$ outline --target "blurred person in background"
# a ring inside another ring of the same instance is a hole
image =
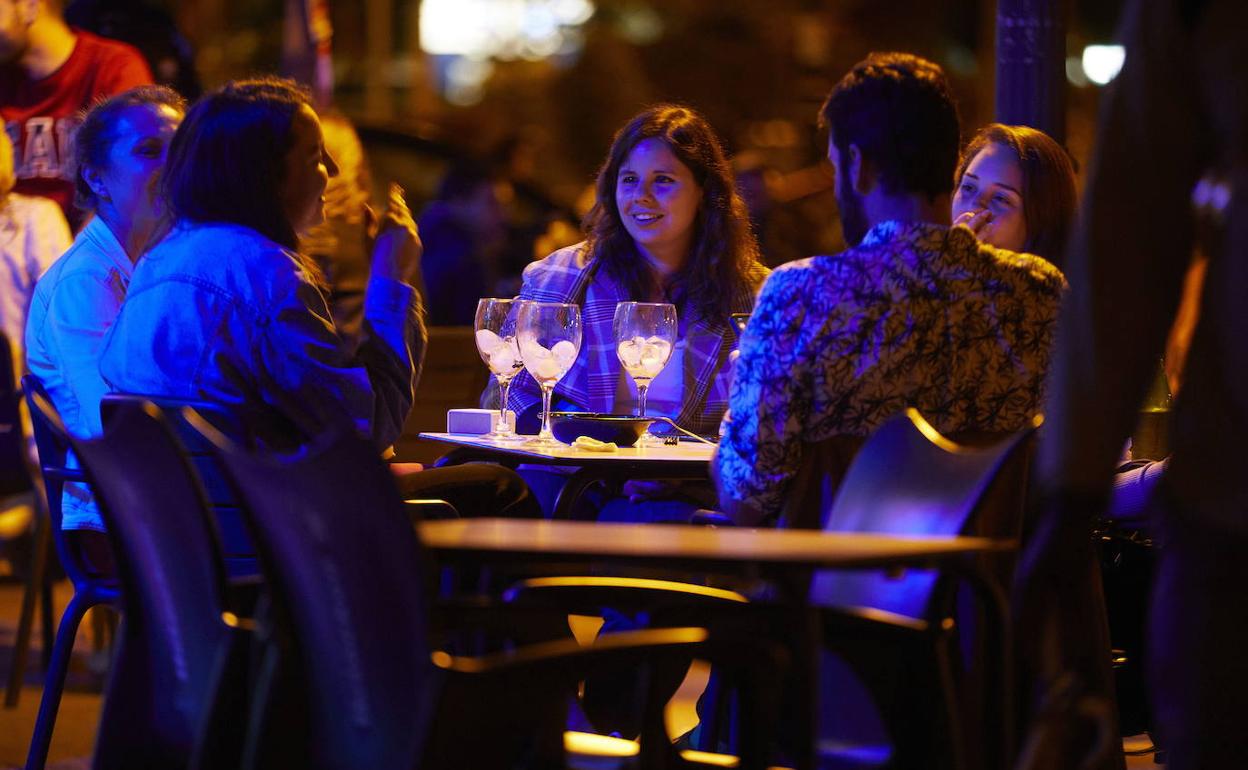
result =
[[[429,323],[435,326],[473,326],[478,299],[492,295],[500,274],[499,259],[506,232],[505,217],[495,187],[495,181],[484,167],[473,162],[461,161],[452,165],[439,184],[435,198],[421,214],[419,223],[424,249],[422,268],[425,284]]]
[[[1064,252],[1074,221],[1077,203],[1074,167],[1066,150],[1043,132],[1026,126],[991,124],[977,132],[963,151],[955,177],[955,188],[952,206],[953,224],[968,226],[982,242],[1007,250],[1039,255],[1060,268],[1064,261]]]
[[[14,191],[15,183],[13,148],[6,133],[0,137],[0,329],[8,339],[13,359],[13,370],[18,377],[25,371],[25,357],[23,353],[27,315],[38,279],[70,245],[71,237],[65,218],[56,204],[44,198],[26,196]]]
[[[48,197],[57,202],[75,231],[83,223],[79,211],[72,206],[75,188],[72,165],[72,136],[82,110],[89,108],[96,100],[154,80],[141,54],[131,46],[68,26],[62,18],[60,0],[0,0],[0,118],[4,118],[13,147],[18,193]]]
[[[773,180],[779,176],[777,171],[769,165],[761,154],[755,151],[746,151],[733,157],[732,162],[736,187],[748,211],[751,228],[760,246],[760,259],[772,266],[776,265],[769,251],[770,222],[776,207],[776,202],[770,188]]]
[[[190,110],[171,144],[164,188],[174,221],[171,232],[145,256],[136,270],[125,302],[102,347],[99,372],[112,390],[211,402],[233,413],[255,443],[269,450],[292,450],[331,430],[356,430],[385,452],[399,435],[412,404],[414,386],[425,351],[423,312],[417,289],[421,244],[400,188],[392,184],[372,249],[361,342],[353,349],[338,333],[326,301],[318,268],[298,249],[298,236],[324,221],[324,196],[329,180],[339,169],[325,150],[321,124],[307,93],[288,80],[263,78],[230,83],[200,99]],[[459,512],[472,515],[524,515],[536,512],[526,487],[516,474],[496,466],[475,465],[429,470],[395,468],[403,495],[448,500]]]
[[[571,224],[574,231],[579,218],[573,219],[572,212],[555,203],[537,176],[541,150],[547,143],[546,131],[539,126],[527,125],[510,132],[489,155],[488,160],[505,223],[506,235],[498,256],[498,275],[493,291],[494,296],[509,297],[518,294],[522,281],[522,272],[532,260],[545,256],[558,248],[580,241],[579,232],[571,239],[546,248],[538,248],[538,240],[546,245],[565,236],[564,225]]]
[[[338,173],[330,178],[325,191],[325,220],[300,236],[300,247],[315,260],[327,283],[329,307],[338,332],[353,347],[358,344],[362,331],[365,295],[369,275],[371,232],[376,223],[369,202],[372,183],[368,160],[355,128],[347,117],[337,112],[328,112],[322,119],[325,150],[338,166]]]
[[[157,83],[171,88],[188,100],[196,99],[203,92],[194,65],[194,54],[190,43],[177,27],[172,17],[165,9],[144,0],[69,0],[64,12],[64,18],[71,26],[132,45],[144,56]]]
[[[38,278],[69,245],[70,233],[61,209],[52,201],[37,197],[28,197],[14,192],[13,149],[0,120],[0,329],[8,340],[14,379],[20,377],[24,371],[23,339],[28,309]],[[22,545],[34,519],[35,499],[27,479],[37,484],[37,473],[24,473],[19,469],[8,469],[3,477],[13,485],[0,492],[0,540]],[[19,404],[23,432],[28,441],[30,469],[35,469],[33,439],[24,405]],[[27,552],[16,546],[2,550],[13,553],[13,562],[22,562],[29,558]],[[16,388],[16,381],[5,384],[12,390]],[[8,560],[0,552],[0,564]]]
[[[25,332],[29,370],[39,378],[70,433],[87,438],[101,435],[100,401],[108,390],[98,369],[100,347],[125,298],[133,271],[143,254],[167,230],[168,219],[160,182],[170,143],[185,111],[185,101],[169,88],[144,85],[111,97],[87,112],[77,132],[75,144],[76,203],[82,211],[94,214],[67,251],[38,282]],[[102,520],[88,485],[68,481],[64,487],[62,527],[82,551],[86,563],[101,572],[110,571]]]
[[[1065,734],[1094,730],[1087,716],[1110,711],[1108,658],[1091,633],[1100,610],[1083,589],[1093,561],[1091,527],[1110,499],[1111,482],[1124,440],[1131,433],[1178,308],[1197,239],[1209,253],[1199,311],[1174,408],[1170,461],[1152,499],[1159,516],[1159,563],[1151,594],[1148,676],[1158,734],[1169,770],[1201,770],[1242,766],[1248,751],[1248,655],[1248,618],[1244,598],[1248,575],[1248,478],[1243,471],[1243,446],[1248,430],[1248,193],[1248,47],[1243,46],[1248,7],[1234,0],[1133,0],[1125,8],[1120,38],[1128,56],[1105,97],[1081,215],[1069,254],[1071,293],[1064,304],[1047,408],[1046,435],[1039,445],[1037,480],[1043,503],[1033,534],[1025,545],[1015,585],[1017,637],[1036,666],[1040,688],[1064,684],[1066,707],[1048,720]],[[1087,746],[1049,740],[1045,768],[1078,767]]]

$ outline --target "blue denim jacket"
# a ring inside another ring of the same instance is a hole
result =
[[[366,291],[363,341],[355,352],[348,349],[335,329],[323,295],[304,270],[297,256],[251,229],[239,225],[180,223],[136,267],[125,303],[103,346],[99,371],[113,391],[215,402],[238,415],[255,441],[268,448],[290,449],[332,426],[350,424],[384,448],[397,439],[412,404],[414,385],[426,343],[419,297],[411,286],[378,277],[371,278]]]

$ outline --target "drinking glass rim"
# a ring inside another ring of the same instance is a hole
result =
[[[623,301],[618,301],[616,306],[623,305],[646,306],[655,307],[676,307],[674,303],[666,302],[653,302],[631,301],[625,300]]]

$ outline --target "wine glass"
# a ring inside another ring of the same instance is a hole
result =
[[[491,431],[482,438],[503,442],[524,440],[514,432],[514,427],[507,418],[508,400],[511,381],[523,367],[515,330],[519,301],[514,299],[484,298],[478,302],[474,323],[476,346],[482,359],[493,374],[500,387],[500,403],[498,420]]]
[[[543,398],[541,431],[536,438],[529,441],[527,446],[544,447],[561,447],[561,443],[554,439],[550,427],[551,401],[554,387],[571,367],[579,352],[582,339],[581,313],[579,305],[553,302],[521,301],[516,324],[516,335],[524,367],[540,386]]]
[[[677,337],[677,312],[675,306],[669,303],[629,302],[617,303],[613,321],[613,331],[616,344],[616,352],[623,367],[636,383],[639,402],[639,417],[646,417],[646,399],[649,385],[667,364]],[[648,439],[648,435],[642,437],[644,444]]]

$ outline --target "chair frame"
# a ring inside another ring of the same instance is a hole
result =
[[[286,668],[285,682],[316,676],[326,663],[309,668],[300,644],[301,619],[325,608],[300,607],[301,565],[314,558],[339,576],[352,574],[346,563],[330,567],[342,549],[313,548],[312,543],[327,539],[352,551],[372,553],[378,564],[420,563],[422,557],[416,532],[408,523],[394,487],[368,443],[356,436],[326,436],[293,459],[246,455],[214,429],[190,416],[187,420],[218,446],[224,463],[243,496],[273,600],[274,639],[286,642],[286,648],[274,647],[266,665],[270,686],[258,694],[250,731],[255,738],[243,767],[259,767],[273,755],[328,762],[323,756],[308,757],[306,740],[297,728],[282,740],[265,717],[265,704],[277,699],[289,704],[292,695],[282,691],[281,669]],[[770,643],[756,644],[714,638],[701,628],[674,628],[622,634],[588,648],[569,640],[543,643],[480,657],[456,657],[434,650],[431,665],[418,659],[410,663],[438,682],[437,693],[427,694],[443,704],[497,705],[522,692],[532,714],[542,713],[535,724],[558,728],[554,734],[539,729],[534,749],[540,766],[561,766],[563,761],[562,716],[543,712],[559,708],[589,669],[605,666],[631,666],[650,660],[705,658],[734,669],[740,667],[773,671],[783,666],[783,656]],[[436,739],[398,763],[413,767],[460,767],[459,752],[480,741],[478,719],[470,740],[459,724],[440,709],[432,721],[411,726]],[[641,741],[641,766],[659,768],[689,766],[671,746],[662,723],[662,704],[653,704]],[[428,594],[427,579],[412,577],[422,570],[400,569],[398,580],[415,581],[390,590],[391,602]],[[755,694],[760,726],[775,713],[766,678],[742,677]],[[327,487],[309,492],[309,479],[323,479],[334,471],[352,479],[358,492],[348,497]],[[743,767],[762,767],[763,741],[743,743]],[[339,530],[336,525],[369,515],[373,525]],[[403,618],[424,611],[418,606],[396,608]],[[359,651],[354,658],[361,661],[382,653]],[[350,635],[353,641],[365,637],[362,629]],[[399,558],[394,549],[409,550],[411,555]],[[367,688],[368,677],[354,680]],[[296,522],[308,532],[291,529]],[[283,743],[277,751],[268,741]],[[290,676],[291,667],[303,675]],[[383,536],[387,547],[375,541]],[[404,634],[419,634],[408,627]]]
[[[246,650],[251,638],[248,622],[238,617],[253,610],[250,583],[230,580],[215,516],[194,466],[161,408],[150,402],[130,398],[112,405],[101,437],[85,441],[71,436],[72,447],[96,493],[117,563],[126,617],[104,702],[92,765],[99,770],[130,767],[187,766],[223,769],[237,767],[243,734],[224,712],[245,710]]]
[[[5,708],[13,708],[18,705],[27,664],[36,602],[41,602],[42,634],[42,665],[45,670],[49,661],[53,637],[51,584],[46,578],[48,552],[52,547],[48,521],[49,517],[43,498],[42,483],[33,478],[26,451],[25,432],[21,420],[20,405],[22,390],[15,376],[13,365],[12,349],[7,336],[0,332],[0,426],[3,434],[0,438],[0,471],[4,476],[3,484],[6,493],[34,490],[35,519],[30,541],[30,562],[25,580],[16,639],[5,692]]]
[[[25,375],[22,382],[33,425],[45,489],[48,515],[47,529],[62,566],[74,589],[57,629],[45,678],[45,683],[25,765],[26,770],[41,770],[45,765],[77,631],[86,612],[93,607],[104,605],[120,612],[120,593],[115,579],[91,576],[64,538],[61,515],[61,497],[65,481],[85,482],[87,478],[80,470],[69,468],[66,461],[71,439],[40,382],[34,375]],[[37,545],[36,556],[47,548]]]

